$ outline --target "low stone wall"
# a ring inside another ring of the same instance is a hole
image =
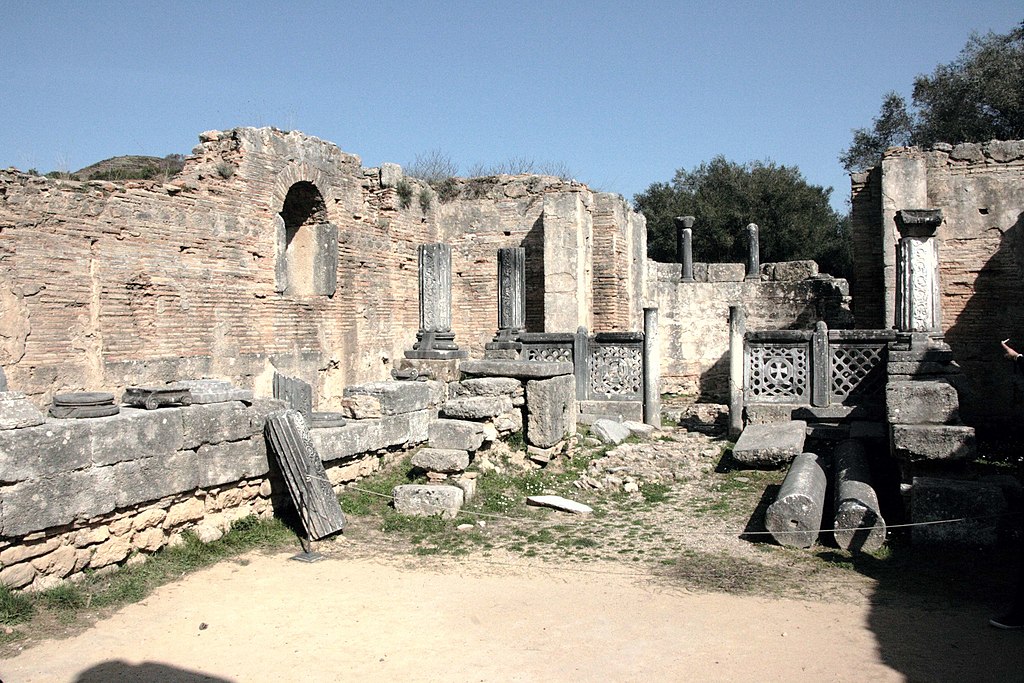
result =
[[[819,273],[813,261],[761,264],[760,279],[746,280],[744,264],[694,264],[694,282],[681,282],[681,265],[649,261],[648,299],[659,309],[659,352],[661,360],[661,392],[666,393],[698,395],[721,402],[728,399],[729,306],[740,305],[747,315],[747,329],[812,329],[818,320],[824,320],[829,327],[835,329],[852,327],[848,282]]]
[[[219,538],[234,520],[253,514],[270,517],[278,504],[289,505],[285,488],[269,459],[262,429],[267,415],[285,406],[280,400],[258,399],[251,405],[234,402],[143,410],[124,407],[119,415],[106,418],[75,420],[50,419],[38,426],[0,432],[0,583],[15,588],[45,589],[88,570],[105,569],[179,542],[184,531],[191,531],[207,542]],[[408,412],[352,421],[344,426],[312,430],[312,437],[335,489],[370,474],[408,448],[427,440],[427,426],[438,412],[422,406]]]

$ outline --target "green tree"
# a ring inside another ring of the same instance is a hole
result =
[[[848,219],[834,211],[829,204],[831,189],[808,184],[797,168],[761,162],[738,164],[719,156],[691,170],[678,169],[670,182],[654,183],[634,198],[635,207],[648,219],[648,255],[657,261],[676,261],[676,231],[673,220],[675,216],[693,215],[696,220],[693,230],[693,253],[695,261],[718,262],[743,262],[747,253],[746,226],[752,222],[760,227],[760,254],[763,262],[809,259],[817,260],[821,269],[834,275],[843,276],[849,273]]]
[[[887,146],[909,144],[927,146],[937,142],[957,143],[986,141],[990,139],[1024,139],[1024,21],[1018,27],[1006,34],[972,35],[956,60],[948,64],[938,66],[931,75],[918,75],[915,79],[912,98],[913,106],[909,112],[903,98],[895,93],[888,93],[872,128],[855,129],[851,145],[839,160],[848,171],[864,170],[877,164]]]

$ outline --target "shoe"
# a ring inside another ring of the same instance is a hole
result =
[[[999,617],[990,619],[989,624],[996,628],[1007,630],[1019,630],[1024,629],[1024,615],[1017,611],[1005,614]]]

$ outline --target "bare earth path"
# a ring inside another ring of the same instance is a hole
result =
[[[240,561],[227,561],[160,589],[140,604],[131,605],[73,638],[43,642],[0,664],[3,683],[38,681],[530,681],[553,680],[610,681],[774,681],[1020,680],[1021,635],[988,629],[982,614],[945,609],[809,601],[692,593],[614,563],[571,566],[520,558],[423,558],[347,553],[343,543],[323,562],[305,564],[288,560],[288,554],[250,554]]]

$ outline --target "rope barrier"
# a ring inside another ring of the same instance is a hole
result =
[[[824,533],[839,531],[868,531],[878,529],[888,530],[960,523],[1014,516],[1019,516],[1024,513],[1017,512],[983,516],[954,518],[911,523],[852,527],[834,527],[814,529],[803,529],[773,532],[769,531],[728,531],[685,529],[676,529],[675,532],[685,535],[702,536],[722,536],[735,537],[791,534]],[[463,509],[459,511],[464,514],[500,519],[518,522],[522,519],[503,515]],[[394,500],[393,496],[362,488],[350,484],[346,489]],[[443,508],[438,507],[438,512]]]

